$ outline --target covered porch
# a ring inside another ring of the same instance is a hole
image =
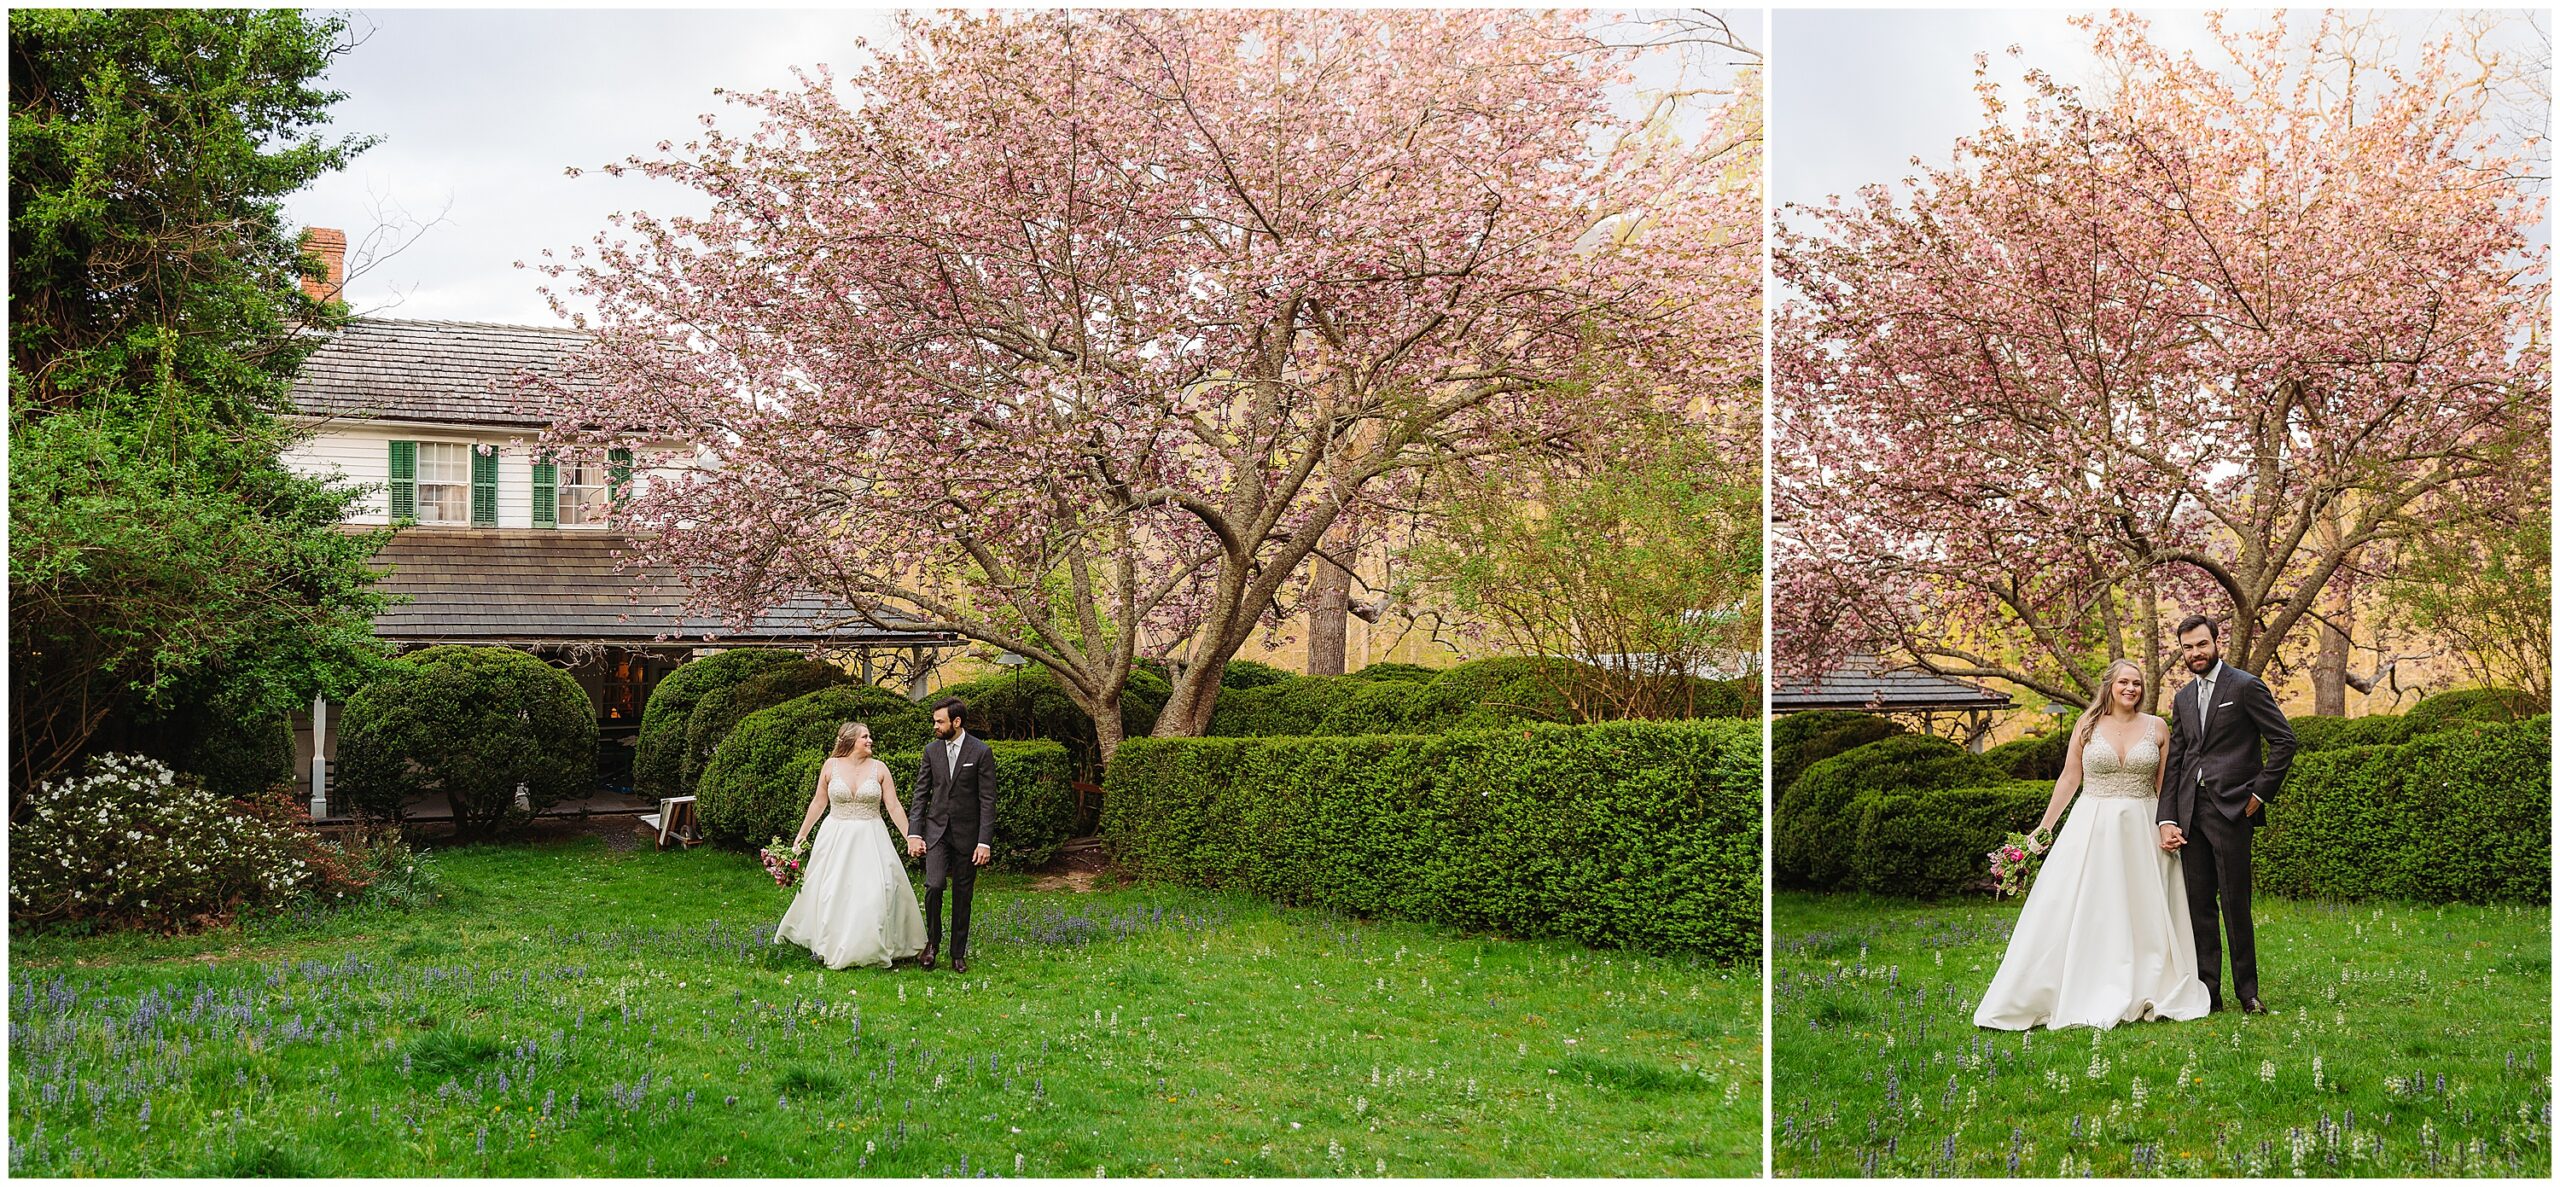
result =
[[[620,534],[577,530],[413,527],[399,530],[373,559],[384,574],[379,587],[395,601],[374,622],[374,632],[402,652],[446,644],[513,647],[541,656],[574,676],[596,706],[599,730],[596,790],[587,796],[562,802],[547,816],[636,814],[656,809],[631,793],[631,769],[642,712],[659,679],[696,656],[736,647],[785,648],[810,652],[873,680],[898,676],[920,693],[927,673],[964,640],[952,633],[861,621],[847,608],[818,597],[795,598],[769,610],[738,631],[715,619],[684,615],[685,591],[670,571],[625,562],[614,554],[627,544]],[[319,700],[294,722],[298,770],[306,773],[311,816],[322,821],[346,818],[344,806],[331,796],[329,774],[343,706]],[[424,824],[451,819],[450,807],[431,796],[409,808],[410,818]]]
[[[1844,710],[1902,719],[1917,726],[1920,732],[1953,739],[1975,753],[1983,750],[1998,713],[2014,707],[2012,696],[1976,683],[1927,671],[1915,664],[1888,667],[1876,656],[1856,656],[1832,670],[1808,676],[1779,676],[1772,682],[1771,713],[1776,714],[1821,710]]]

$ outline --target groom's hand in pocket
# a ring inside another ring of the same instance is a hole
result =
[[[2255,815],[2262,806],[2263,802],[2259,797],[2252,795],[2244,811],[2244,815]]]

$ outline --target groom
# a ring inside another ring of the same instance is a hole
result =
[[[990,862],[997,792],[995,764],[987,743],[967,732],[967,705],[952,697],[934,706],[932,721],[936,739],[923,747],[915,801],[909,814],[909,853],[925,858],[926,888],[923,904],[927,936],[920,963],[926,970],[935,966],[941,934],[941,898],[947,882],[953,895],[950,969],[966,974],[971,898],[976,870]]]
[[[2253,925],[2249,909],[2251,885],[2250,849],[2254,830],[2265,823],[2265,807],[2279,791],[2297,744],[2288,722],[2266,685],[2251,674],[2223,663],[2217,623],[2199,614],[2182,621],[2176,634],[2187,668],[2198,677],[2182,688],[2173,701],[2173,729],[2159,805],[2162,849],[2184,851],[2183,874],[2195,938],[2198,973],[2207,988],[2212,1010],[2220,1011],[2221,927],[2217,923],[2217,901],[2227,920],[2234,987],[2245,1013],[2265,1013],[2259,997]]]

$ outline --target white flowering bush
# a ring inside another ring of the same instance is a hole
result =
[[[111,754],[95,758],[76,776],[42,783],[29,794],[22,817],[10,828],[9,893],[13,922],[40,924],[81,922],[171,930],[223,921],[243,907],[284,902],[326,881],[317,836],[208,789],[147,756]]]

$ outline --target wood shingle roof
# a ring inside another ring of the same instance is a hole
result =
[[[746,631],[730,632],[719,619],[683,615],[686,591],[670,569],[637,566],[617,574],[615,552],[628,544],[619,533],[549,529],[411,527],[397,531],[372,560],[375,568],[389,570],[377,588],[407,600],[388,608],[374,623],[375,635],[412,647],[439,643],[661,646],[694,644],[753,645],[899,646],[959,643],[953,634],[929,630],[851,625],[841,606],[813,596],[794,599],[761,615]]]
[[[291,390],[296,412],[312,417],[390,420],[537,428],[549,425],[551,410],[520,382],[527,372],[575,389],[585,382],[568,364],[587,341],[587,335],[574,330],[468,322],[359,319],[347,325],[305,361]]]
[[[1781,675],[1773,681],[1770,706],[1775,713],[1828,709],[1880,712],[1947,711],[2011,708],[2011,696],[1969,681],[1933,674],[1912,665],[1888,669],[1873,657],[1856,657],[1838,668],[1809,677]]]

